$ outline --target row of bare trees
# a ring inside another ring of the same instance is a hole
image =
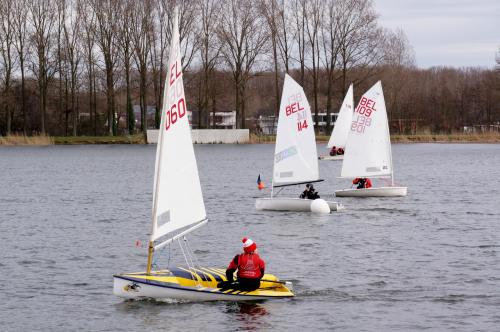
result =
[[[383,77],[393,102],[393,115],[403,118],[409,114],[404,107],[416,107],[405,101],[405,86],[411,85],[404,75],[410,75],[413,79],[423,72],[414,68],[413,52],[403,32],[386,30],[379,26],[372,0],[65,0],[2,0],[0,4],[0,134],[22,133],[27,134],[37,133],[54,135],[107,134],[132,133],[138,130],[136,123],[140,123],[140,130],[144,133],[148,125],[158,126],[171,30],[173,8],[178,5],[180,16],[180,33],[186,88],[191,110],[196,110],[200,127],[214,127],[215,116],[210,123],[210,112],[236,110],[237,126],[241,128],[248,126],[247,119],[258,114],[276,114],[279,104],[283,74],[290,73],[305,87],[315,114],[324,110],[329,114],[335,111],[350,82],[363,86]],[[147,123],[147,105],[158,106],[154,123]],[[141,108],[139,119],[134,118],[133,104]],[[332,127],[328,116],[327,131]]]

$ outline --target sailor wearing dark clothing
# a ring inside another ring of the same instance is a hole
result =
[[[306,184],[306,188],[302,194],[301,193],[300,198],[305,199],[312,199],[312,200],[320,198],[319,194],[315,190],[312,184]]]

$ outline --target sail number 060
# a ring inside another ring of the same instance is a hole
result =
[[[178,103],[173,103],[168,111],[166,112],[165,125],[166,130],[167,130],[171,127],[170,126],[176,123],[178,119],[182,118],[186,113],[186,110],[185,101],[183,97],[176,102]]]

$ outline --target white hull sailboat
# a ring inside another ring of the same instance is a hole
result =
[[[357,189],[349,189],[339,190],[335,192],[336,196],[341,197],[386,197],[407,196],[407,187],[402,187],[390,186],[388,187],[365,188]]]
[[[337,155],[333,156],[325,155],[323,156],[319,156],[318,160],[333,161],[342,160],[344,159],[344,155]]]
[[[313,200],[296,198],[278,197],[274,189],[323,181],[319,177],[318,161],[314,129],[310,107],[302,87],[286,73],[283,89],[279,114],[275,149],[271,198],[258,198],[255,203],[256,209],[262,210],[318,212],[333,211],[341,209],[341,204],[334,202],[327,202],[318,198],[316,203],[312,204]],[[321,207],[316,210],[316,206]]]
[[[363,95],[353,115],[346,146],[345,154],[342,166],[341,177],[350,179],[359,178],[390,178],[391,186],[355,189],[351,188],[337,191],[335,192],[336,196],[343,197],[382,197],[407,196],[407,187],[394,186],[394,182],[392,156],[390,136],[385,102],[381,82],[379,81]]]
[[[311,211],[311,205],[313,201],[305,199],[297,198],[287,198],[276,197],[272,198],[261,198],[257,199],[255,205],[257,210],[265,210],[288,211],[307,212]],[[343,209],[343,205],[337,202],[330,201],[326,201],[331,211],[337,211]]]
[[[335,122],[333,130],[327,145],[329,152],[332,147],[341,148],[345,151],[346,147],[347,139],[351,123],[354,105],[353,94],[353,84],[351,84],[345,96],[337,118]],[[343,160],[345,155],[338,155],[332,156],[328,155],[324,155],[319,157],[320,160],[330,160],[328,161]]]
[[[223,269],[204,268],[194,264],[193,254],[184,236],[208,222],[206,214],[188,120],[183,81],[178,24],[178,16],[176,12],[174,20],[170,51],[168,73],[164,92],[163,107],[156,155],[152,223],[148,252],[147,268],[145,272],[114,274],[113,294],[128,299],[156,299],[178,301],[211,301],[226,300],[235,301],[293,297],[290,283],[280,281],[270,273],[264,276],[258,289],[246,292],[237,289],[219,288],[219,282],[227,280]],[[187,268],[177,267],[154,271],[153,262],[160,249],[176,241],[182,250],[186,262]],[[236,288],[238,284],[232,284],[228,286]]]

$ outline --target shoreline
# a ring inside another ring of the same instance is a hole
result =
[[[0,136],[0,146],[36,146],[59,145],[72,145],[115,144],[146,144],[143,134],[137,134],[126,136],[25,136],[18,135],[6,136]],[[486,134],[428,134],[406,135],[391,135],[391,143],[396,144],[427,143],[482,143],[484,144],[489,143],[493,144],[500,143],[500,133],[488,133]],[[249,142],[244,144],[275,144],[275,136],[260,136],[251,134]],[[316,138],[317,143],[326,144],[330,136],[319,135]]]

